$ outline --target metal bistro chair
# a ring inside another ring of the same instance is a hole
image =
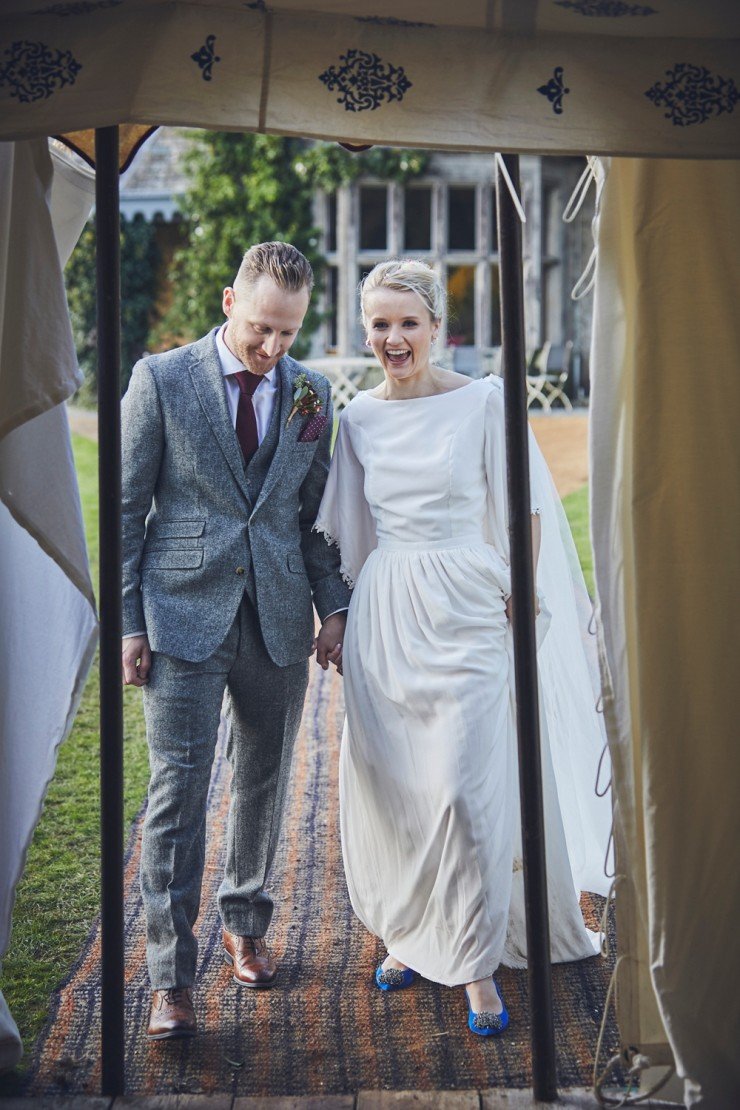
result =
[[[551,412],[553,403],[560,401],[566,411],[571,412],[573,407],[570,400],[564,391],[570,374],[570,368],[573,343],[569,339],[565,344],[553,344],[548,341],[535,353],[528,367],[527,375],[528,409],[534,401],[539,401],[544,412]]]

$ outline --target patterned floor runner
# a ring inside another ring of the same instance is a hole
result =
[[[201,1031],[196,1040],[148,1044],[144,1038],[150,996],[146,972],[144,917],[138,884],[141,814],[132,829],[125,868],[126,1012],[126,1093],[230,1092],[236,1095],[278,1095],[340,1093],[381,1088],[408,1090],[530,1086],[531,1066],[526,972],[500,971],[500,984],[513,1020],[505,1036],[485,1040],[468,1034],[463,991],[420,982],[404,993],[386,995],[370,986],[380,949],[354,917],[346,895],[338,835],[337,765],[343,714],[341,680],[312,666],[313,675],[293,765],[286,821],[269,887],[277,906],[269,939],[280,966],[279,983],[268,993],[237,988],[222,957],[216,895],[223,867],[229,772],[220,742],[210,790],[208,851],[197,934],[201,943],[195,1004]],[[49,1020],[36,1046],[25,1094],[99,1093],[100,936],[97,923],[72,973],[53,998]],[[611,968],[608,961],[596,958],[554,968],[555,1025],[561,1087],[590,1086],[593,1053]],[[590,926],[595,928],[603,900],[588,895],[583,905]],[[612,1053],[618,1041],[613,1020],[607,1030],[603,1051]]]

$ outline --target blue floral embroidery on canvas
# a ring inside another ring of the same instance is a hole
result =
[[[570,9],[583,16],[597,17],[618,18],[626,16],[643,17],[658,13],[657,9],[644,5],[627,3],[622,0],[554,0],[555,5]]]
[[[91,12],[119,6],[124,0],[72,0],[72,2],[56,2],[44,8],[39,9],[29,14],[36,15],[44,15],[49,14],[64,17],[91,13]]]
[[[412,84],[405,75],[404,69],[382,61],[377,54],[350,48],[339,60],[342,65],[330,67],[318,77],[326,86],[329,91],[339,91],[341,95],[336,100],[348,111],[376,110],[384,101],[401,101]]]
[[[657,83],[644,93],[656,106],[666,108],[664,117],[671,120],[675,126],[688,126],[702,122],[725,113],[732,113],[740,97],[737,87],[732,79],[712,74],[706,67],[683,63],[677,63],[672,70],[667,70],[665,74],[669,81]]]
[[[564,86],[563,76],[564,70],[562,66],[558,66],[554,69],[553,76],[546,85],[540,86],[537,91],[548,98],[553,107],[554,113],[560,115],[563,111],[563,97],[570,92],[570,89]]]
[[[394,17],[366,16],[354,16],[356,22],[376,25],[381,26],[391,26],[409,29],[423,29],[436,28],[436,24],[418,21],[411,21]]]
[[[56,91],[66,85],[73,85],[82,67],[68,50],[55,49],[43,43],[19,39],[4,51],[5,60],[0,63],[0,87],[10,86],[10,95],[23,104],[50,97]]]
[[[205,42],[200,49],[191,55],[192,60],[196,62],[201,69],[203,79],[207,81],[211,81],[213,74],[212,72],[214,64],[221,61],[221,57],[215,54],[215,35],[208,35]]]

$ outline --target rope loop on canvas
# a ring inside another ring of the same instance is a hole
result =
[[[612,824],[607,844],[604,860],[603,872],[606,878],[612,879],[616,877],[616,872],[608,870],[608,865],[614,842],[614,824]]]
[[[615,895],[617,884],[624,876],[615,874],[606,897],[604,908],[600,919],[599,928],[599,942],[601,955],[606,958],[610,955],[611,950],[611,946],[608,933],[608,916],[611,903]]]
[[[566,205],[562,218],[564,223],[572,223],[580,211],[588,194],[591,184],[598,182],[596,167],[597,159],[593,156],[586,156],[587,163]]]
[[[608,740],[604,745],[598,762],[595,786],[595,793],[597,797],[603,797],[608,793],[612,786],[612,779],[611,774],[604,788],[600,788],[601,775],[605,757],[609,749]]]
[[[596,190],[594,219],[592,223],[592,234],[594,245],[584,270],[571,290],[571,300],[579,301],[589,294],[594,287],[596,279],[596,266],[598,251],[596,236],[596,226],[600,200],[605,177],[598,158],[594,156],[587,156],[587,163],[566,205],[562,218],[565,223],[572,223],[582,208],[592,183],[594,183]]]
[[[597,634],[596,602],[592,602],[592,610],[587,629],[589,635],[594,636]]]
[[[622,961],[628,958],[624,955],[618,958],[611,977],[606,997],[604,1012],[598,1038],[594,1062],[593,1081],[593,1094],[600,1105],[617,1108],[635,1106],[645,1102],[661,1090],[676,1071],[673,1065],[669,1066],[664,1074],[649,1090],[643,1091],[638,1090],[641,1072],[653,1066],[651,1058],[631,1047],[627,1046],[609,1059],[601,1074],[598,1070],[598,1063],[601,1052],[608,1011],[612,996],[616,991],[617,974]],[[618,1067],[627,1071],[627,1083],[625,1092],[618,1096],[608,1095],[603,1088],[614,1074]]]
[[[512,201],[522,224],[526,223],[526,216],[522,202],[515,188],[503,158],[500,153],[495,152],[495,165],[505,181]]]

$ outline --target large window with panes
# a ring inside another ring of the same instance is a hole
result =
[[[449,298],[449,312],[442,338],[451,360],[464,368],[466,350],[499,345],[500,337],[498,261],[494,191],[488,184],[423,179],[404,185],[366,181],[356,182],[320,199],[317,213],[323,229],[328,268],[323,297],[325,317],[323,339],[324,350],[352,354],[364,349],[356,290],[362,278],[377,262],[392,257],[417,257],[425,260],[436,269],[445,284]]]

